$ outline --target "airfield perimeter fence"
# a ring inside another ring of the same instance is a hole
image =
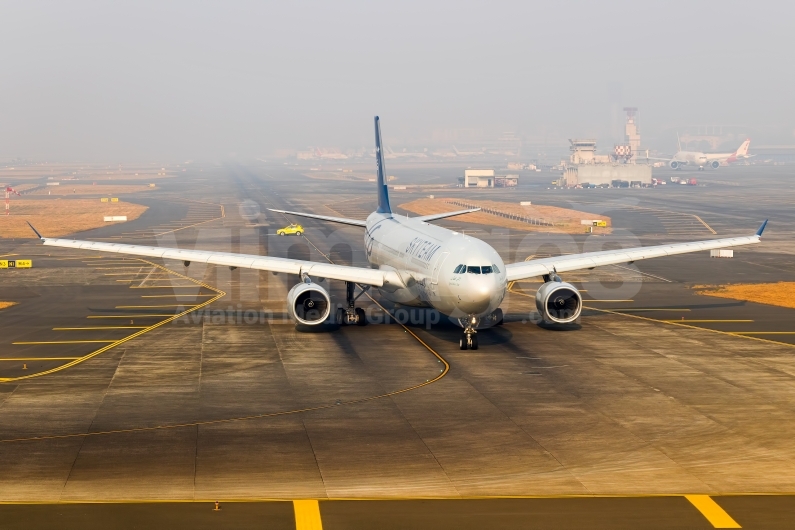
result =
[[[554,223],[542,218],[536,218],[510,212],[506,212],[488,207],[484,207],[462,201],[448,200],[444,202],[469,209],[478,208],[483,212],[502,217],[507,219],[538,226],[554,226]]]

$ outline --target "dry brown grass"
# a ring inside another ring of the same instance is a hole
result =
[[[17,302],[14,302],[0,301],[0,310],[10,307],[17,304]]]
[[[718,286],[698,285],[694,286],[698,294],[703,295],[751,302],[790,308],[795,308],[795,282],[779,282],[777,283],[737,284]]]
[[[157,189],[144,185],[95,184],[71,183],[66,181],[57,186],[48,186],[30,193],[31,196],[36,195],[51,195],[55,196],[70,195],[91,195],[99,197],[117,197],[121,194],[126,194],[152,190]]]
[[[33,199],[25,197],[17,197],[11,206],[11,216],[0,215],[0,238],[29,238],[35,236],[26,223],[28,220],[44,237],[57,237],[112,224],[104,222],[103,217],[112,215],[127,216],[129,221],[138,218],[148,208],[141,205],[124,202],[112,203],[103,203],[96,199]]]
[[[600,215],[557,207],[538,205],[522,206],[517,203],[495,201],[473,200],[466,198],[455,199],[449,198],[424,198],[399,205],[404,209],[419,215],[427,215],[455,211],[465,208],[446,201],[454,201],[463,202],[479,207],[488,207],[503,212],[543,219],[554,223],[554,227],[529,224],[482,212],[466,214],[455,217],[456,221],[479,224],[497,226],[525,231],[567,233],[583,233],[586,227],[581,224],[581,220],[597,218],[607,221],[607,228],[593,228],[596,233],[611,233],[611,218]]]

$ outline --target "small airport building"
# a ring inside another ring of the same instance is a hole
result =
[[[459,177],[459,183],[462,187],[469,188],[483,188],[506,187],[514,187],[518,185],[518,175],[496,175],[494,169],[465,169],[463,177]]]

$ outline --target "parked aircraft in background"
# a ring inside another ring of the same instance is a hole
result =
[[[346,305],[333,313],[337,324],[367,324],[364,310],[355,306],[357,286],[363,291],[373,287],[386,299],[403,305],[433,308],[455,320],[464,329],[458,345],[462,349],[478,349],[477,329],[502,324],[503,316],[500,306],[506,294],[508,283],[541,276],[544,282],[535,293],[536,307],[543,321],[560,324],[573,322],[580,316],[583,303],[578,288],[560,279],[560,273],[665,256],[759,243],[766,220],[753,235],[694,242],[573,254],[505,264],[495,249],[483,240],[428,223],[432,221],[479,210],[473,209],[414,217],[393,214],[388,196],[379,118],[375,116],[377,209],[364,220],[342,218],[273,209],[280,213],[356,226],[364,228],[364,247],[370,267],[358,267],[277,257],[75,240],[47,238],[36,232],[44,245],[179,260],[186,263],[197,262],[299,275],[300,280],[287,294],[287,311],[299,323],[310,326],[325,323],[331,314],[332,303],[328,292],[313,280],[324,279],[346,282]]]
[[[691,166],[698,167],[699,170],[704,170],[705,167],[710,167],[716,170],[722,163],[730,163],[750,158],[755,155],[748,155],[748,150],[750,143],[750,139],[746,139],[736,151],[732,153],[706,153],[694,151],[683,151],[679,144],[679,150],[671,159],[661,158],[652,158],[647,156],[647,160],[659,160],[666,161],[672,169],[679,169],[684,166]]]

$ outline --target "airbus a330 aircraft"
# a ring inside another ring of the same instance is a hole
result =
[[[299,275],[302,280],[287,293],[288,312],[298,323],[311,326],[321,324],[329,317],[332,305],[328,292],[312,279],[326,278],[346,282],[347,307],[338,309],[336,317],[338,323],[366,325],[365,312],[355,306],[355,287],[365,290],[374,286],[385,298],[404,305],[434,308],[456,320],[463,329],[459,345],[461,349],[478,349],[477,329],[502,323],[501,304],[506,294],[508,282],[541,276],[545,281],[536,293],[536,306],[542,318],[549,323],[570,323],[578,318],[582,308],[582,297],[574,286],[561,280],[560,273],[671,255],[758,243],[767,222],[763,223],[754,235],[686,243],[575,254],[506,264],[492,247],[479,239],[433,225],[428,222],[478,210],[474,209],[411,218],[392,214],[386,183],[379,117],[375,117],[378,208],[365,221],[278,210],[272,211],[361,227],[365,230],[364,243],[370,268],[346,266],[285,258],[206,251],[175,249],[43,237],[31,226],[44,245],[178,260],[261,270]]]

